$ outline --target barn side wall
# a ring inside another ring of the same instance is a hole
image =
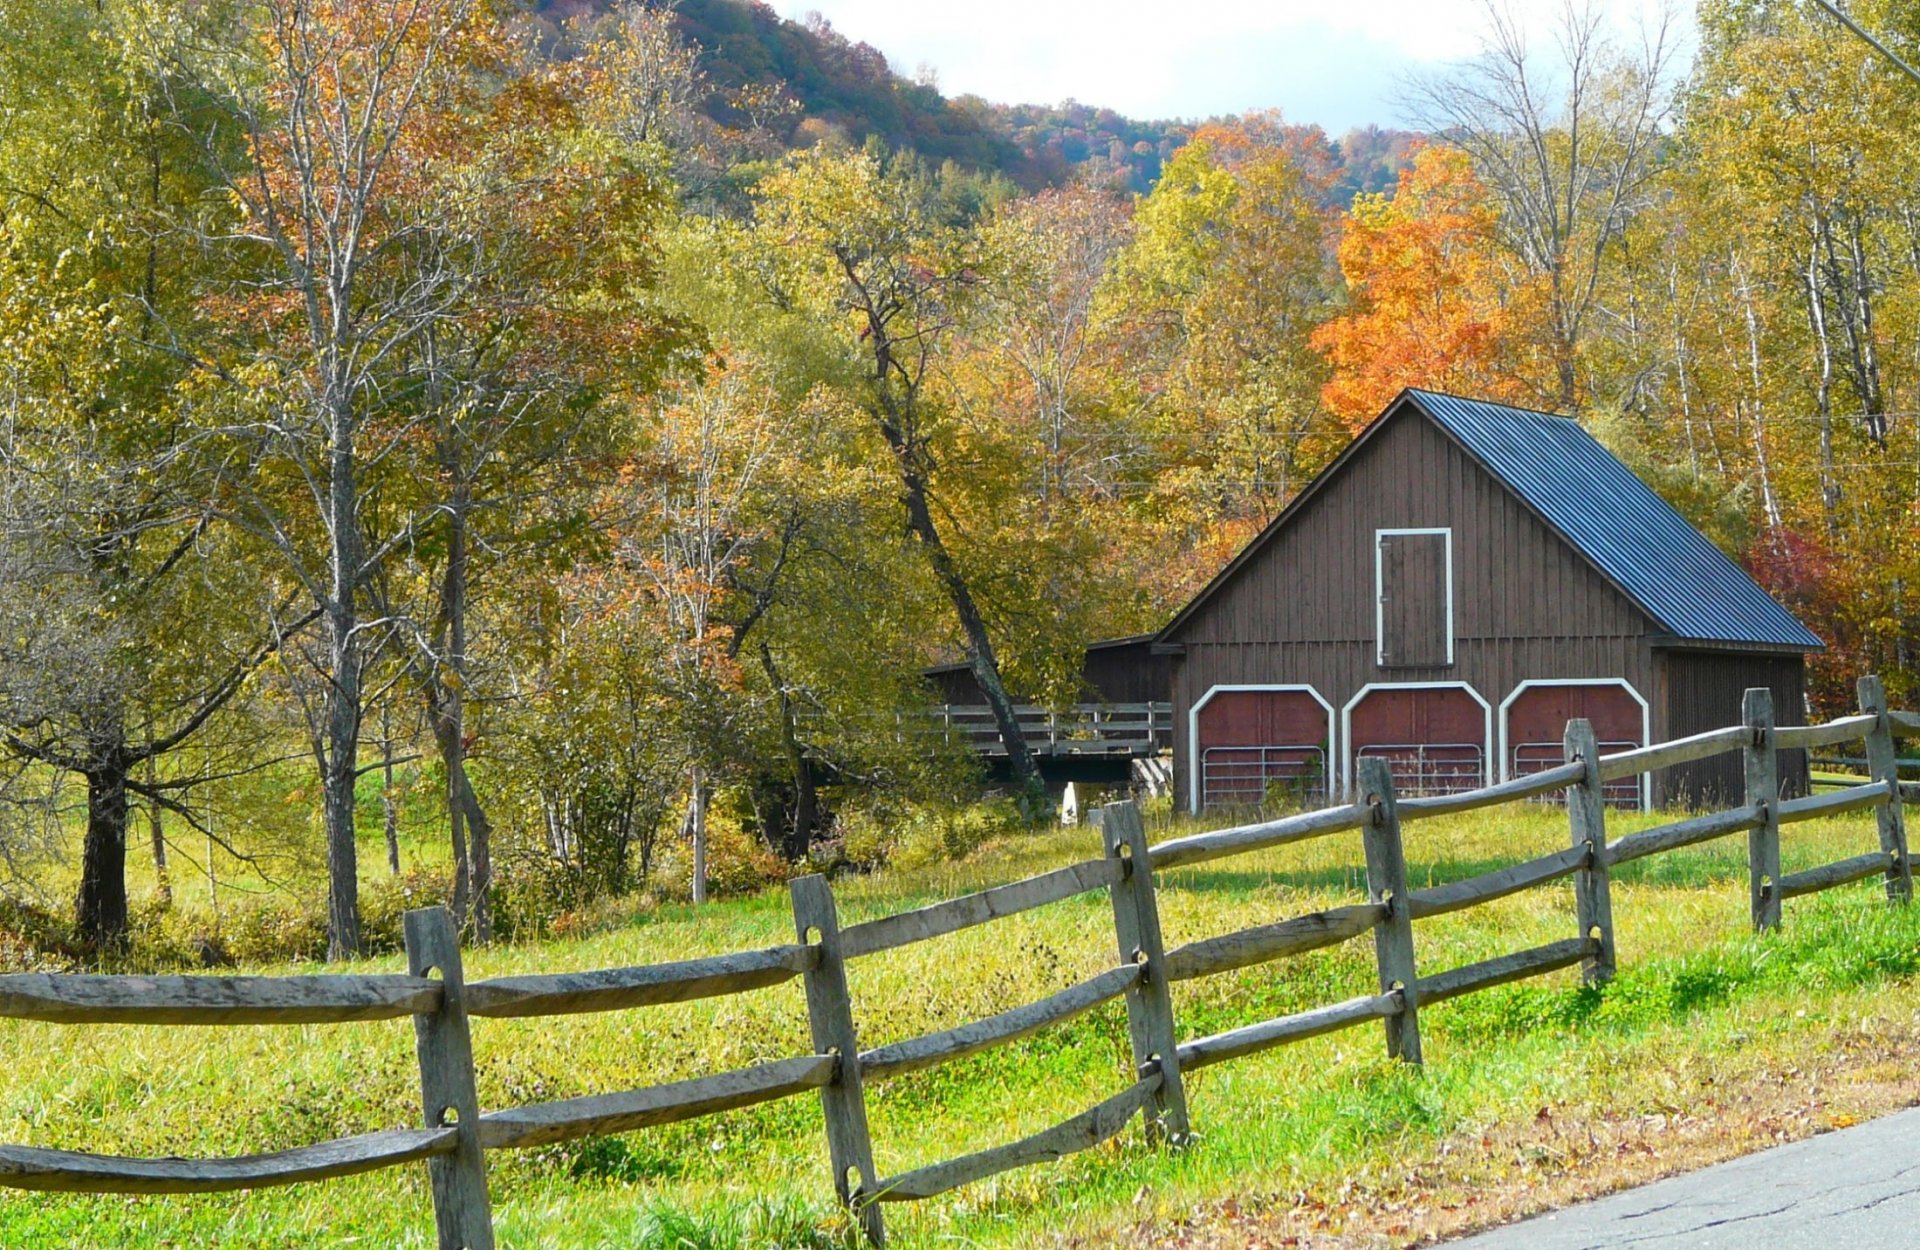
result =
[[[1660,674],[1660,704],[1665,708],[1665,738],[1676,738],[1740,723],[1744,693],[1748,688],[1765,687],[1772,691],[1777,726],[1805,725],[1805,663],[1804,656],[1663,649],[1656,658]],[[1656,787],[1656,801],[1666,806],[1690,808],[1722,807],[1741,801],[1744,791],[1743,763],[1737,753],[1671,769]],[[1791,796],[1809,792],[1807,752],[1781,752],[1779,769],[1783,789]]]
[[[1339,709],[1369,682],[1465,681],[1496,708],[1522,679],[1624,678],[1653,702],[1653,661],[1647,617],[1463,450],[1416,410],[1404,408],[1373,435],[1267,545],[1185,623],[1175,639],[1186,648],[1173,670],[1178,795],[1188,796],[1188,710],[1213,685],[1270,683],[1309,683]],[[1375,662],[1374,546],[1376,529],[1452,528],[1455,663],[1448,666],[1382,669]],[[1654,733],[1663,730],[1656,701]]]
[[[1107,704],[1145,703],[1168,700],[1171,677],[1171,661],[1168,656],[1150,654],[1150,641],[1139,641],[1120,646],[1093,646],[1086,654],[1083,670],[1083,677],[1095,700]]]
[[[1171,676],[1171,662],[1168,656],[1151,654],[1149,639],[1117,643],[1094,643],[1086,652],[1082,672],[1084,701],[1108,704],[1144,703],[1167,700]],[[940,703],[959,705],[981,705],[987,701],[970,668],[956,664],[926,671],[924,677]],[[1030,692],[1014,691],[1016,702],[1032,702]]]

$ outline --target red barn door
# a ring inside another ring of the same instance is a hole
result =
[[[1384,758],[1390,763],[1397,793],[1408,795],[1452,793],[1476,788],[1488,782],[1488,705],[1464,684],[1428,685],[1374,685],[1348,706],[1346,752],[1349,781],[1357,778],[1359,760],[1372,757]]]
[[[1559,764],[1563,759],[1564,728],[1569,720],[1585,717],[1592,725],[1603,755],[1646,745],[1646,707],[1627,682],[1610,680],[1603,682],[1562,682],[1544,681],[1523,683],[1507,700],[1504,707],[1504,765],[1508,776],[1519,776]],[[1610,803],[1635,807],[1641,806],[1641,778],[1629,777],[1606,783],[1605,794]]]
[[[1197,812],[1211,807],[1260,804],[1277,788],[1303,803],[1323,799],[1327,792],[1330,709],[1309,686],[1245,689],[1215,688],[1197,704],[1193,714],[1193,806]]]

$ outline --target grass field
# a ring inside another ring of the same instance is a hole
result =
[[[1421,1015],[1428,1066],[1418,1072],[1385,1061],[1379,1027],[1366,1026],[1194,1074],[1188,1087],[1197,1140],[1182,1153],[1155,1151],[1130,1132],[1108,1146],[887,1213],[900,1246],[1006,1245],[1107,1236],[1226,1195],[1288,1194],[1568,1100],[1628,1109],[1669,1106],[1676,1065],[1766,1065],[1773,1051],[1802,1049],[1904,1001],[1920,971],[1920,913],[1885,908],[1875,882],[1788,904],[1785,932],[1758,939],[1747,932],[1743,838],[1625,865],[1613,887],[1622,974],[1604,993],[1582,990],[1572,972],[1435,1006]],[[213,1155],[272,1149],[416,1121],[411,1026],[401,1021],[372,1025],[202,1030],[0,1024],[0,1140],[115,1153]],[[848,1237],[832,1205],[817,1101],[809,1096],[621,1138],[490,1158],[501,1244],[517,1248],[834,1246]],[[474,1023],[483,1107],[601,1092],[716,1071],[808,1050],[801,993],[797,982],[735,998],[601,1016]],[[431,1215],[422,1167],[308,1186],[190,1200],[0,1196],[0,1246],[430,1246]],[[1117,1003],[1020,1043],[868,1090],[879,1171],[886,1174],[1034,1132],[1122,1088],[1128,1063],[1124,1009]],[[1111,965],[1111,916],[1104,896],[1091,895],[855,964],[851,984],[864,1046],[902,1039],[1038,998]],[[1167,874],[1160,897],[1168,945],[1359,899],[1364,888],[1357,834]],[[618,918],[576,940],[472,952],[468,976],[592,968],[676,958],[792,940],[784,891],[736,901]],[[1175,988],[1183,1038],[1372,990],[1371,946],[1365,942]],[[843,922],[856,921],[1057,866],[1096,852],[1093,832],[1069,829],[991,845],[961,864],[837,883]],[[1411,824],[1406,849],[1416,889],[1559,848],[1566,837],[1563,814],[1529,807]],[[1573,935],[1571,892],[1564,883],[1417,925],[1420,966],[1427,972]],[[1859,853],[1875,844],[1870,813],[1786,830],[1786,871]],[[1614,837],[1658,820],[1635,815],[1612,820]]]

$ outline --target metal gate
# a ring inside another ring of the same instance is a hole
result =
[[[1565,761],[1563,743],[1521,743],[1512,749],[1511,776],[1518,777],[1556,767]],[[1604,782],[1602,790],[1603,801],[1614,807],[1636,810],[1642,807],[1642,777],[1637,774]],[[1629,741],[1604,741],[1596,744],[1602,755],[1637,749],[1641,744]],[[1539,797],[1537,801],[1554,805],[1564,805],[1564,795],[1555,793]]]
[[[1485,752],[1478,743],[1406,743],[1402,744],[1369,744],[1356,751],[1356,759],[1382,758],[1388,761],[1396,793],[1403,795],[1433,795],[1458,793],[1485,785]]]
[[[1201,757],[1202,809],[1223,806],[1257,806],[1272,800],[1305,805],[1325,802],[1327,795],[1327,759],[1325,749],[1318,745],[1213,746],[1204,750]]]

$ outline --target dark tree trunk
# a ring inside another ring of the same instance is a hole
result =
[[[423,670],[422,689],[430,728],[448,780],[449,816],[455,877],[451,905],[457,923],[464,923],[471,885],[471,862],[465,831],[478,807],[477,802],[468,802],[471,797],[462,760],[459,714],[450,704],[451,692],[429,671]]]
[[[895,458],[909,530],[926,553],[933,571],[946,591],[963,629],[970,667],[993,712],[1014,781],[1030,797],[1044,795],[1043,784],[999,672],[997,658],[982,615],[962,573],[945,544],[931,510],[929,496],[930,455],[918,429],[918,393],[924,376],[930,339],[916,334],[917,365],[904,364],[896,356],[891,321],[902,310],[874,297],[859,276],[857,262],[844,253],[835,254],[860,302],[856,304],[867,322],[861,337],[869,342],[872,356],[873,413]]]
[[[485,845],[490,843],[491,823],[478,799],[464,765],[464,749],[458,717],[447,712],[445,688],[423,668],[422,692],[436,748],[448,773],[450,809],[460,812],[462,827],[471,834],[474,844]],[[456,890],[463,899],[473,881],[469,868],[456,868],[457,876],[467,882],[456,881]],[[471,865],[465,841],[455,844],[456,863]]]
[[[946,591],[963,629],[970,668],[993,713],[997,728],[1008,755],[1009,768],[1016,783],[1025,790],[1038,792],[1042,785],[1039,773],[1025,739],[1012,701],[1001,678],[997,658],[982,615],[961,572],[944,543],[931,513],[924,477],[902,457],[901,466],[903,497],[908,513],[909,528],[927,554],[933,570]]]
[[[126,880],[127,837],[129,818],[127,757],[122,742],[96,742],[94,767],[87,772],[88,792],[87,824],[83,848],[81,877],[76,900],[76,927],[82,940],[99,949],[117,947],[124,941],[128,925],[128,898]]]
[[[450,467],[456,482],[450,515],[448,556],[443,587],[443,605],[448,625],[448,652],[445,660],[453,681],[447,682],[444,703],[449,730],[444,739],[449,788],[449,814],[458,862],[466,869],[468,901],[471,906],[475,941],[489,942],[491,934],[489,899],[490,877],[485,823],[469,823],[468,800],[471,790],[466,771],[464,699],[467,550],[467,493],[460,481],[456,454]]]
[[[789,829],[788,860],[798,863],[810,853],[812,840],[819,821],[818,792],[812,764],[803,753],[793,759],[795,796],[794,814]]]
[[[329,961],[357,957],[362,951],[357,892],[356,790],[361,711],[363,654],[356,608],[362,574],[352,417],[342,396],[335,399],[329,469],[328,519],[330,534],[329,602],[325,606],[330,666],[323,706],[321,770],[328,873]]]
[[[781,851],[788,862],[799,862],[809,853],[818,817],[817,785],[812,764],[799,738],[797,719],[791,696],[781,677],[770,648],[763,644],[760,649],[762,666],[779,697],[783,749],[789,768],[794,800],[791,818],[784,831],[785,844]]]

